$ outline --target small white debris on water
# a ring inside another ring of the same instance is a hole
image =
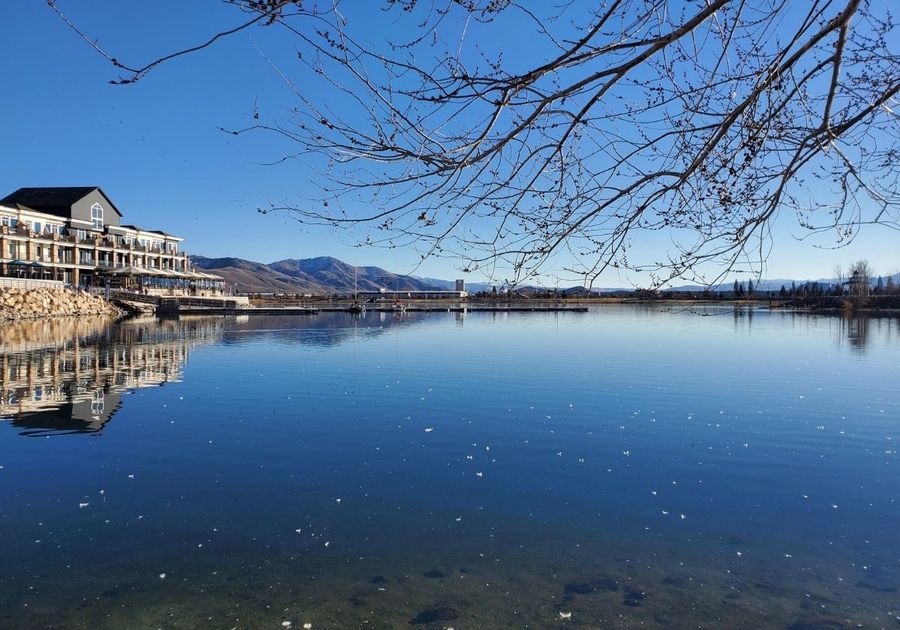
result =
[[[161,580],[166,578],[166,573],[164,572],[159,574],[159,579],[161,579]]]
[[[286,628],[290,627],[292,624],[292,622],[287,620],[284,620],[281,625]]]
[[[335,499],[336,503],[341,503],[342,501],[342,499],[341,498],[337,498]]]
[[[129,474],[128,477],[128,479],[134,479],[135,475],[133,474]]]
[[[483,477],[483,472],[475,472],[476,476],[480,478]]]
[[[739,557],[741,557],[743,555],[742,552],[738,551],[737,553],[736,551],[736,555]]]
[[[425,430],[426,433],[429,433],[434,431],[434,428],[432,427],[426,427]]]
[[[78,505],[79,508],[82,509],[89,506],[90,504],[89,502],[85,502],[81,503],[81,501]]]
[[[304,630],[310,630],[313,626],[311,625],[313,624],[308,622],[303,625]]]
[[[572,613],[571,612],[567,612],[559,611],[559,617],[562,619],[571,619],[572,615]]]
[[[329,547],[330,543],[330,541],[326,541],[324,544],[324,545],[326,548]]]
[[[302,528],[299,528],[295,529],[295,531],[298,535],[299,534],[302,532]]]
[[[682,520],[683,520],[687,518],[685,514],[680,514],[681,521]]]

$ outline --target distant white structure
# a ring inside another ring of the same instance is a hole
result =
[[[465,280],[463,279],[457,279],[455,282],[455,290],[462,293],[466,291],[465,286]]]
[[[466,298],[468,294],[464,291],[434,290],[400,290],[392,291],[384,289],[376,291],[360,291],[356,293],[357,297],[361,299],[388,300],[417,299],[457,299]]]

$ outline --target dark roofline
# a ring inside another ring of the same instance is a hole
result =
[[[152,230],[133,225],[123,224],[117,227],[129,229],[150,234],[156,234],[175,239],[184,240],[184,238],[159,230]]]
[[[83,186],[63,187],[57,186],[55,187],[22,187],[0,200],[0,203],[17,204],[36,212],[43,212],[49,214],[55,214],[48,209],[50,205],[44,205],[44,209],[20,203],[16,198],[40,191],[67,191],[74,195],[78,195],[74,201],[79,201],[89,194],[95,191],[99,192],[109,205],[121,218],[123,214],[100,186]],[[61,207],[61,205],[72,205],[73,201],[66,200],[69,204],[63,203],[59,206],[53,207]]]

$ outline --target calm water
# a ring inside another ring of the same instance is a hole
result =
[[[590,313],[344,315],[110,322],[85,320],[23,323],[0,328],[0,628],[282,628],[411,628],[814,628],[900,628],[900,387],[900,323],[895,319],[858,320],[749,311],[609,307]]]

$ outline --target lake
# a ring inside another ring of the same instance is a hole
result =
[[[381,313],[130,320],[51,320],[0,325],[0,628],[687,628],[782,628],[796,630],[900,627],[900,321],[891,318],[855,319],[729,307],[608,306],[585,313]]]

